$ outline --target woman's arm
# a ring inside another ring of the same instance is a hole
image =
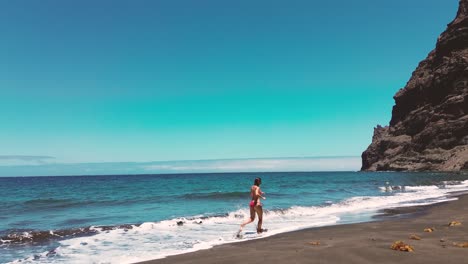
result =
[[[264,195],[264,192],[262,192],[259,186],[256,190],[256,194],[257,196],[263,198],[261,199],[265,199],[267,198],[261,195]]]

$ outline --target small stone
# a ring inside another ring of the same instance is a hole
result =
[[[47,257],[51,257],[56,255],[56,254],[55,250],[50,250],[46,255]]]

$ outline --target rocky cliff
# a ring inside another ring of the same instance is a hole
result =
[[[394,96],[395,104],[393,108],[390,125],[385,127],[377,126],[374,130],[372,142],[362,155],[362,170],[375,171],[453,171],[468,170],[468,0],[460,0],[456,18],[448,25],[446,31],[441,34],[437,41],[436,48],[430,52],[427,58],[421,62],[412,75],[406,86],[398,91]]]

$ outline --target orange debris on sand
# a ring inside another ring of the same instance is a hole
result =
[[[468,242],[464,242],[462,243],[453,243],[453,245],[459,247],[464,248],[468,248]]]
[[[461,225],[461,222],[457,221],[451,221],[448,225],[449,227]]]
[[[411,246],[407,244],[406,244],[402,241],[395,241],[390,248],[394,250],[402,251],[413,252],[414,250],[415,249]]]
[[[431,232],[435,231],[435,228],[433,227],[431,228],[426,228],[425,227],[424,232]]]
[[[412,234],[411,236],[410,234],[410,239],[417,240],[421,240],[421,237],[418,236],[414,234]]]
[[[308,243],[308,244],[312,245],[317,246],[321,244],[319,241],[313,241]]]

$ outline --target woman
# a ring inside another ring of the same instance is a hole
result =
[[[238,233],[240,233],[244,227],[246,225],[253,222],[255,219],[255,214],[257,214],[258,218],[257,233],[261,234],[264,230],[265,231],[262,227],[263,215],[263,211],[261,202],[259,198],[266,199],[263,195],[265,194],[260,190],[261,178],[256,178],[254,181],[254,185],[251,187],[250,192],[251,198],[252,198],[249,205],[250,211],[250,217],[248,220],[241,224],[240,229]]]

